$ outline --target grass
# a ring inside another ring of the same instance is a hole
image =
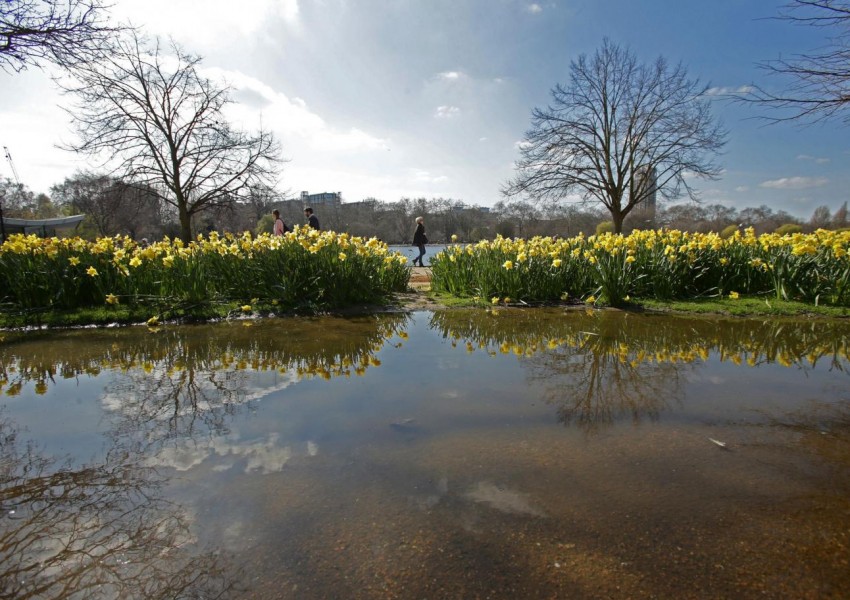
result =
[[[462,308],[483,306],[482,302],[466,297],[460,297],[454,296],[448,293],[429,290],[426,293],[428,298],[439,305],[449,308]]]
[[[702,314],[719,314],[737,316],[811,316],[834,317],[850,317],[850,308],[818,305],[792,301],[778,300],[774,298],[756,297],[743,297],[736,299],[723,298],[721,299],[713,298],[690,300],[665,301],[646,299],[637,300],[635,306],[647,310]]]

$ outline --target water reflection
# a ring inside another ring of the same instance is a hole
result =
[[[657,317],[614,312],[588,311],[565,315],[559,312],[502,310],[489,311],[442,311],[433,313],[430,324],[456,347],[463,347],[468,352],[482,351],[493,357],[503,354],[514,354],[529,369],[529,380],[545,384],[545,400],[556,406],[559,420],[589,431],[627,417],[637,422],[644,418],[656,419],[662,411],[681,403],[686,375],[713,356],[720,361],[753,368],[773,363],[806,371],[823,362],[831,369],[847,372],[850,326],[832,321],[730,320]]]
[[[27,441],[13,422],[0,413],[0,598],[221,598],[234,589],[234,576],[227,573],[219,554],[197,552],[189,526],[192,518],[180,507],[165,500],[160,493],[164,480],[137,455],[119,447],[112,448],[101,463],[73,467],[41,454],[33,442]]]
[[[375,354],[394,336],[405,339],[404,327],[409,318],[406,314],[336,320],[332,323],[309,319],[271,320],[259,326],[249,322],[203,326],[165,328],[158,330],[129,329],[65,332],[59,340],[52,340],[49,333],[5,334],[0,352],[0,390],[10,397],[20,394],[24,385],[31,383],[36,394],[44,394],[57,377],[68,379],[99,375],[104,370],[118,371],[128,376],[127,384],[113,391],[121,396],[119,405],[126,405],[125,391],[130,390],[134,396],[153,396],[144,412],[154,412],[177,422],[183,412],[244,403],[253,399],[245,384],[251,372],[278,372],[287,383],[318,377],[326,379],[337,376],[363,375],[368,368],[381,365]]]
[[[306,319],[272,320],[259,327],[246,327],[241,324],[191,327],[149,332],[138,328],[109,332],[77,332],[63,336],[58,344],[33,343],[33,339],[15,340],[0,353],[0,384],[6,385],[6,395],[17,396],[25,385],[32,384],[34,393],[44,395],[59,374],[65,379],[110,372],[100,398],[113,442],[144,458],[148,466],[168,466],[183,472],[213,456],[219,458],[219,468],[240,465],[248,472],[269,473],[279,471],[298,450],[281,442],[277,433],[247,441],[232,433],[229,425],[238,410],[252,410],[254,402],[306,379],[359,376],[380,364],[377,353],[391,338],[398,347],[406,337],[407,314],[347,319]],[[316,452],[315,444],[308,443],[302,451],[308,455]]]
[[[1,333],[0,360],[5,409],[39,445],[29,443],[8,419],[0,425],[0,562],[0,596],[218,597],[237,585],[232,568],[240,564],[252,590],[233,593],[257,598],[402,597],[679,597],[684,590],[711,597],[804,596],[824,580],[835,590],[846,589],[847,431],[847,322],[759,321],[655,317],[614,312],[498,309],[495,313],[469,310],[374,317],[270,320],[247,327],[240,323],[173,328],[153,333],[141,328],[21,335]],[[664,414],[653,426],[607,428],[604,435],[581,435],[620,420],[650,421]],[[77,453],[56,462],[41,447]],[[727,441],[730,451],[720,451],[708,437]],[[204,553],[210,547],[230,549],[230,554]],[[555,425],[553,408],[570,429]],[[775,587],[776,572],[790,589]]]

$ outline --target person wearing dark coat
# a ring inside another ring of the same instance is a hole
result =
[[[420,216],[416,218],[417,226],[413,238],[413,245],[417,246],[419,250],[419,255],[413,259],[413,265],[416,266],[418,260],[420,267],[424,266],[422,258],[426,252],[425,245],[428,241],[425,231],[424,222],[424,218]]]
[[[314,213],[312,207],[308,207],[304,209],[305,216],[308,220],[308,224],[312,229],[320,230],[320,226],[318,218]]]

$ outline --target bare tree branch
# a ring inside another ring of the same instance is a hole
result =
[[[39,66],[45,61],[70,66],[84,60],[89,60],[94,53],[105,45],[120,28],[109,25],[106,18],[106,6],[99,0],[6,0],[0,3],[0,68],[6,71],[20,72],[29,66]]]
[[[777,18],[795,24],[824,28],[827,33],[826,43],[822,48],[811,53],[800,54],[788,59],[782,58],[759,65],[771,75],[787,79],[789,83],[779,92],[770,91],[763,86],[751,86],[747,93],[734,95],[734,101],[760,104],[774,111],[767,119],[772,122],[793,121],[818,122],[837,118],[850,125],[850,26],[850,0],[794,0],[784,7]]]
[[[510,196],[524,194],[533,198],[558,202],[577,195],[584,200],[599,202],[610,212],[617,232],[621,231],[623,220],[636,206],[657,192],[666,198],[677,198],[683,191],[693,198],[695,194],[686,177],[715,178],[721,170],[709,157],[719,152],[725,143],[726,133],[711,117],[709,102],[703,97],[706,87],[689,78],[681,64],[671,69],[661,57],[652,65],[641,65],[630,51],[606,41],[591,59],[584,54],[570,65],[570,85],[557,85],[552,91],[553,102],[545,109],[535,108],[532,114],[532,125],[520,147],[520,158],[516,163],[517,175],[503,187],[503,194]]]
[[[179,216],[182,238],[186,243],[192,238],[191,219],[207,209],[229,206],[258,185],[274,185],[281,161],[279,145],[271,133],[263,129],[253,135],[235,129],[224,119],[223,110],[230,101],[230,89],[204,78],[199,72],[200,58],[186,52],[172,41],[166,53],[158,39],[151,43],[131,32],[98,60],[80,65],[73,70],[75,81],[62,83],[63,89],[78,100],[68,111],[73,118],[79,141],[65,148],[78,152],[106,158],[115,176],[158,190],[164,202],[175,207]]]

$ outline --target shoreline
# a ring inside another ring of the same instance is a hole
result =
[[[678,301],[642,300],[626,307],[591,306],[577,301],[569,303],[537,304],[513,303],[498,308],[533,309],[539,307],[561,307],[567,310],[614,310],[639,314],[696,315],[709,317],[842,319],[850,318],[850,308],[814,306],[796,302],[778,301],[773,298],[760,298],[722,299],[712,298]],[[489,304],[433,293],[431,289],[431,267],[412,267],[408,290],[394,295],[395,302],[381,305],[359,305],[315,313],[295,312],[278,313],[264,305],[249,314],[242,313],[235,302],[196,310],[179,308],[168,310],[175,315],[161,318],[162,324],[192,324],[234,320],[249,321],[273,317],[313,316],[320,314],[348,316],[373,313],[472,308],[491,308]],[[128,308],[118,315],[114,309],[102,307],[63,312],[37,313],[35,320],[23,315],[8,315],[0,312],[0,331],[20,331],[53,329],[102,328],[146,325],[152,311],[145,308]]]

